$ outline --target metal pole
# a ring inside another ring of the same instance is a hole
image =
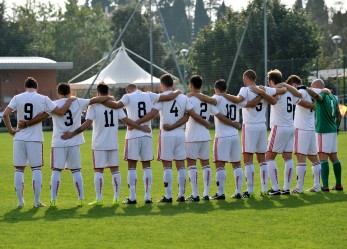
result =
[[[140,5],[141,1],[142,0],[140,0],[136,6],[133,12],[128,21],[122,30],[118,38],[111,49],[101,68],[99,70],[94,79],[92,83],[89,87],[87,91],[85,92],[84,97],[85,98],[89,95],[90,91],[92,88],[99,75],[111,56],[113,49],[114,51],[118,43],[122,37],[130,23],[136,12],[136,11]]]
[[[318,56],[316,58],[316,77],[318,80],[319,72],[319,63],[318,65],[319,61]]]
[[[342,102],[345,106],[346,102],[346,77],[345,75],[346,71],[345,73],[346,65],[346,56],[343,56],[343,102]],[[346,131],[347,122],[347,118],[345,115],[344,120],[344,130]]]
[[[149,3],[149,13],[150,23],[149,28],[150,26],[150,63],[151,61],[150,65],[151,81],[151,89],[152,93],[154,91],[153,80],[153,20],[151,7],[152,3],[152,1],[150,0]]]
[[[336,43],[336,94],[338,102],[339,102],[339,91],[338,87],[339,89],[338,72],[338,65],[339,67],[338,60],[338,45],[336,41],[335,45]]]
[[[264,78],[265,86],[269,85],[268,84],[267,80],[268,64],[268,40],[267,23],[267,0],[264,0]]]

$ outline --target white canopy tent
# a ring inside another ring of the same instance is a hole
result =
[[[148,73],[138,65],[130,58],[125,50],[125,46],[121,46],[118,51],[115,57],[100,73],[97,79],[94,84],[94,88],[99,84],[97,83],[103,82],[107,84],[111,87],[117,87],[115,88],[125,87],[128,83],[133,83],[140,86],[151,86],[151,74]],[[88,89],[94,80],[96,75],[95,75],[81,82],[75,83],[70,83],[71,89],[75,90],[84,89]],[[158,86],[160,83],[160,79],[153,76],[153,82],[154,86]]]

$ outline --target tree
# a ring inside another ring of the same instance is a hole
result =
[[[227,11],[227,8],[225,4],[224,0],[223,1],[220,7],[218,8],[217,13],[217,20],[221,19],[222,18],[226,15]]]
[[[185,9],[185,4],[183,0],[174,0],[171,13],[172,19],[173,17],[175,21],[174,24],[174,28],[172,34],[174,38],[174,40],[178,42],[190,44],[191,42],[192,37],[191,36],[192,32],[191,23],[188,19],[187,16]]]
[[[293,9],[296,11],[302,11],[303,9],[303,4],[302,0],[296,0],[296,2],[294,4]]]
[[[203,0],[197,0],[196,3],[195,9],[194,26],[194,35],[196,36],[202,28],[209,24],[210,23],[210,19],[205,8]]]

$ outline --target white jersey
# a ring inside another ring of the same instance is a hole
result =
[[[240,108],[242,105],[245,101],[241,102],[242,104],[236,104],[219,95],[215,95],[213,96],[217,101],[217,108],[219,113],[225,116],[232,121],[237,122],[239,122],[239,118]],[[217,138],[235,136],[233,135],[238,135],[238,130],[235,128],[231,126],[225,124],[217,118],[215,117],[214,121],[215,123],[215,137]]]
[[[199,123],[195,121],[192,117],[189,117],[186,128],[185,137],[186,135],[186,142],[191,142],[210,141],[211,139],[210,134],[208,129]],[[193,97],[189,98],[189,99],[193,105],[193,110],[198,114],[204,119],[208,122],[210,115],[217,115],[218,111],[217,107],[207,103],[201,101],[197,98],[193,96]]]
[[[298,101],[296,106],[294,118],[294,124],[295,128],[301,129],[304,130],[315,130],[315,115],[314,110],[308,109],[297,104],[302,100],[304,100],[310,103],[314,103],[312,98],[307,92],[305,89],[300,89],[300,87],[298,87],[298,91],[302,94],[302,98]],[[319,89],[311,89],[318,93],[318,94],[322,91]]]
[[[89,105],[90,101],[89,99],[84,99],[78,98],[74,101],[73,101],[69,109],[63,116],[59,116],[52,113],[53,126],[52,147],[61,147],[76,146],[84,143],[83,132],[77,135],[70,139],[66,140],[61,139],[62,134],[67,131],[72,132],[81,126],[81,116],[84,109]],[[53,102],[59,107],[63,106],[67,100],[67,98],[62,98]]]
[[[268,104],[266,100],[262,99],[261,100],[257,106],[252,108],[243,108],[242,110],[243,124],[250,124],[265,123],[266,121],[266,114],[267,106]],[[249,87],[242,87],[240,90],[238,95],[243,96],[246,101],[247,102],[248,102],[254,99],[257,95],[257,94],[252,91]],[[273,96],[276,94],[276,89],[268,87],[265,87],[265,90],[268,95]]]
[[[117,109],[117,110],[109,108],[101,104],[94,104],[89,106],[87,112],[86,119],[93,121],[92,146],[92,150],[114,150],[118,149],[118,120],[124,119],[126,117],[125,113],[123,109]]]
[[[170,125],[174,124],[184,116],[187,111],[193,109],[193,105],[185,95],[180,94],[173,100],[165,102],[159,102],[155,104],[154,109],[158,110],[160,113],[160,123],[161,135],[162,137],[167,136],[177,136],[183,134],[184,134],[184,129],[185,125],[183,125],[171,131],[166,131],[162,128],[164,124],[168,124]],[[162,93],[166,95],[172,93],[172,91],[165,91],[166,92]]]
[[[277,96],[278,100],[276,104],[275,105],[271,105],[270,120],[270,126],[271,128],[276,125],[276,126],[289,127],[293,127],[294,125],[293,118],[294,104],[298,102],[298,98],[294,97],[288,90],[285,94]]]
[[[13,97],[9,103],[8,107],[17,112],[17,120],[25,120],[27,121],[33,119],[37,115],[44,112],[52,112],[57,106],[46,96],[41,95],[36,92],[24,92]],[[41,122],[37,124],[18,131],[15,133],[14,140],[23,141],[34,141],[43,142],[42,126]]]
[[[153,108],[154,104],[158,102],[161,94],[157,94],[150,92],[144,92],[137,90],[130,94],[125,94],[120,100],[124,105],[126,109],[128,117],[133,120],[136,121],[146,115]],[[139,130],[134,129],[126,132],[126,139],[130,139],[135,138],[149,136],[147,137],[152,137],[152,133],[146,133]],[[147,122],[141,124],[151,127],[151,121]]]

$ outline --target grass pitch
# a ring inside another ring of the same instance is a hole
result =
[[[263,198],[258,195],[255,199],[232,200],[229,196],[234,192],[233,173],[230,165],[227,166],[226,201],[216,201],[193,203],[154,204],[150,205],[143,204],[143,192],[142,169],[138,165],[137,205],[129,206],[121,204],[112,206],[113,192],[110,173],[105,170],[104,207],[94,207],[88,206],[76,207],[77,195],[73,187],[71,173],[67,171],[62,172],[62,182],[58,198],[58,208],[32,208],[33,194],[31,187],[31,173],[29,167],[25,171],[25,194],[26,206],[20,210],[16,209],[17,200],[13,185],[12,148],[12,137],[6,133],[0,133],[0,248],[7,248],[194,248],[347,248],[347,196],[345,192],[313,193],[285,196],[276,196]],[[93,168],[91,162],[91,130],[84,133],[86,142],[81,148],[86,203],[95,200],[93,181]],[[51,132],[45,132],[43,180],[42,201],[48,205],[50,197],[49,183],[50,179],[49,159]],[[154,201],[160,198],[164,192],[162,180],[163,169],[160,162],[154,160],[152,164],[153,176],[152,196]],[[128,196],[126,163],[123,159],[124,131],[119,131],[121,172],[122,176],[121,200]],[[339,156],[343,169],[343,184],[347,178],[346,166],[347,162],[347,133],[339,133]],[[311,166],[308,164],[305,182],[305,190],[313,185]],[[277,160],[280,170],[280,181],[283,182],[283,162],[279,156]],[[259,193],[259,170],[256,166],[255,189]],[[199,190],[201,194],[203,188],[201,167],[199,170]],[[174,197],[177,193],[177,173],[174,169]],[[330,166],[330,185],[335,184],[332,167]],[[156,147],[158,130],[154,130],[154,143]],[[187,181],[186,197],[192,192]],[[217,191],[213,182],[211,195]],[[216,169],[212,166],[213,177]],[[292,188],[296,184],[294,178]]]

